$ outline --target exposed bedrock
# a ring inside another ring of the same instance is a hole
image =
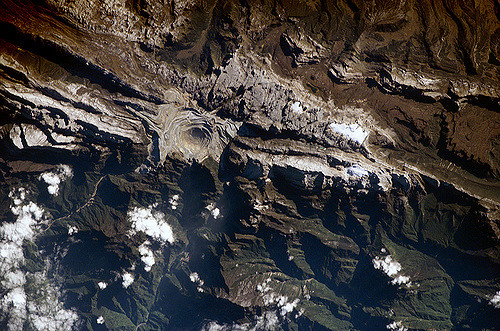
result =
[[[354,329],[494,329],[499,306],[500,174],[500,6],[497,0],[425,1],[172,1],[1,0],[0,8],[0,235],[2,253],[14,244],[21,257],[12,264],[1,254],[0,323],[14,330],[18,322],[37,329],[44,313],[32,307],[42,296],[36,290],[41,275],[54,275],[54,288],[61,292],[59,306],[75,312],[74,328],[126,330],[153,329]],[[32,237],[9,237],[9,229],[28,220]],[[15,311],[12,292],[22,290],[27,300]],[[29,201],[44,209],[42,215]],[[147,229],[152,223],[162,230]]]

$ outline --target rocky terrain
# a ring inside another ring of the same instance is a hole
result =
[[[170,1],[148,0],[0,0],[0,329],[13,330],[422,330],[496,330],[500,305],[500,5],[497,0],[398,0]]]

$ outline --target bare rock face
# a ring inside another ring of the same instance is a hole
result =
[[[190,1],[114,1],[3,0],[0,12],[0,321],[5,329],[193,329],[210,330],[331,329],[335,330],[494,329],[500,303],[499,257],[500,221],[500,6],[498,1]]]

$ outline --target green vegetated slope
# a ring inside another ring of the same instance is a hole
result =
[[[307,192],[294,189],[281,180],[250,180],[239,175],[219,181],[217,162],[190,165],[170,159],[165,165],[145,174],[132,171],[110,173],[98,168],[91,171],[74,165],[74,178],[61,184],[59,196],[48,196],[45,185],[35,178],[36,174],[24,173],[22,180],[35,192],[34,199],[52,215],[50,226],[41,230],[35,241],[25,245],[25,269],[29,274],[42,270],[47,256],[57,261],[51,271],[57,274],[65,294],[67,307],[76,307],[89,329],[109,328],[114,330],[157,329],[200,329],[211,321],[220,325],[255,326],[266,311],[275,312],[279,322],[273,326],[285,329],[382,329],[392,321],[402,321],[404,326],[414,329],[493,328],[495,309],[486,302],[498,287],[498,247],[493,236],[477,228],[483,213],[475,201],[447,185],[438,186],[431,180],[424,181],[423,186],[401,187],[396,185],[388,192],[347,191],[338,188],[319,192]],[[143,233],[130,235],[129,210],[141,206],[162,211],[176,238],[173,244],[156,241]],[[373,258],[389,255],[402,266],[399,274],[408,276],[411,283],[393,285],[390,277],[374,267]],[[150,271],[145,271],[138,248],[145,240],[151,240],[155,261]],[[129,270],[135,281],[125,289],[122,284],[122,274]],[[206,207],[213,202],[220,209],[222,216],[215,219]],[[178,208],[173,209],[169,201],[176,194],[180,195]],[[68,236],[68,225],[76,226],[80,232]],[[195,271],[203,283],[195,283],[189,278]],[[98,316],[104,316],[104,324],[95,323]],[[98,282],[107,282],[107,288],[99,289]]]

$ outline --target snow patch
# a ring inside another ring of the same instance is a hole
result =
[[[132,230],[131,228],[130,234],[134,234],[138,231],[142,231],[147,235],[156,240],[166,243],[173,243],[175,240],[171,226],[164,220],[165,214],[158,212],[153,213],[152,206],[148,207],[150,208],[135,207],[128,212],[128,218],[131,223]]]
[[[46,172],[40,175],[39,179],[43,181],[48,184],[48,192],[52,195],[58,195],[59,191],[59,187],[60,183],[72,177],[73,173],[71,168],[67,165],[59,165],[55,170],[50,172]]]
[[[10,138],[13,143],[18,149],[22,149],[24,148],[21,137],[22,133],[21,127],[18,125],[14,125],[10,131]]]
[[[258,211],[268,210],[266,209],[270,208],[268,206],[263,204],[259,199],[256,199],[254,205],[253,203],[253,208]]]
[[[303,112],[303,108],[300,102],[297,101],[292,104],[291,109],[292,111],[298,114],[301,114]]]
[[[331,123],[329,126],[333,131],[342,135],[359,144],[362,144],[368,135],[368,132],[363,129],[362,127],[357,124],[334,123]]]
[[[358,165],[354,165],[352,166],[345,169],[345,170],[348,175],[354,177],[360,177],[368,176],[369,174],[369,172],[365,169]]]

